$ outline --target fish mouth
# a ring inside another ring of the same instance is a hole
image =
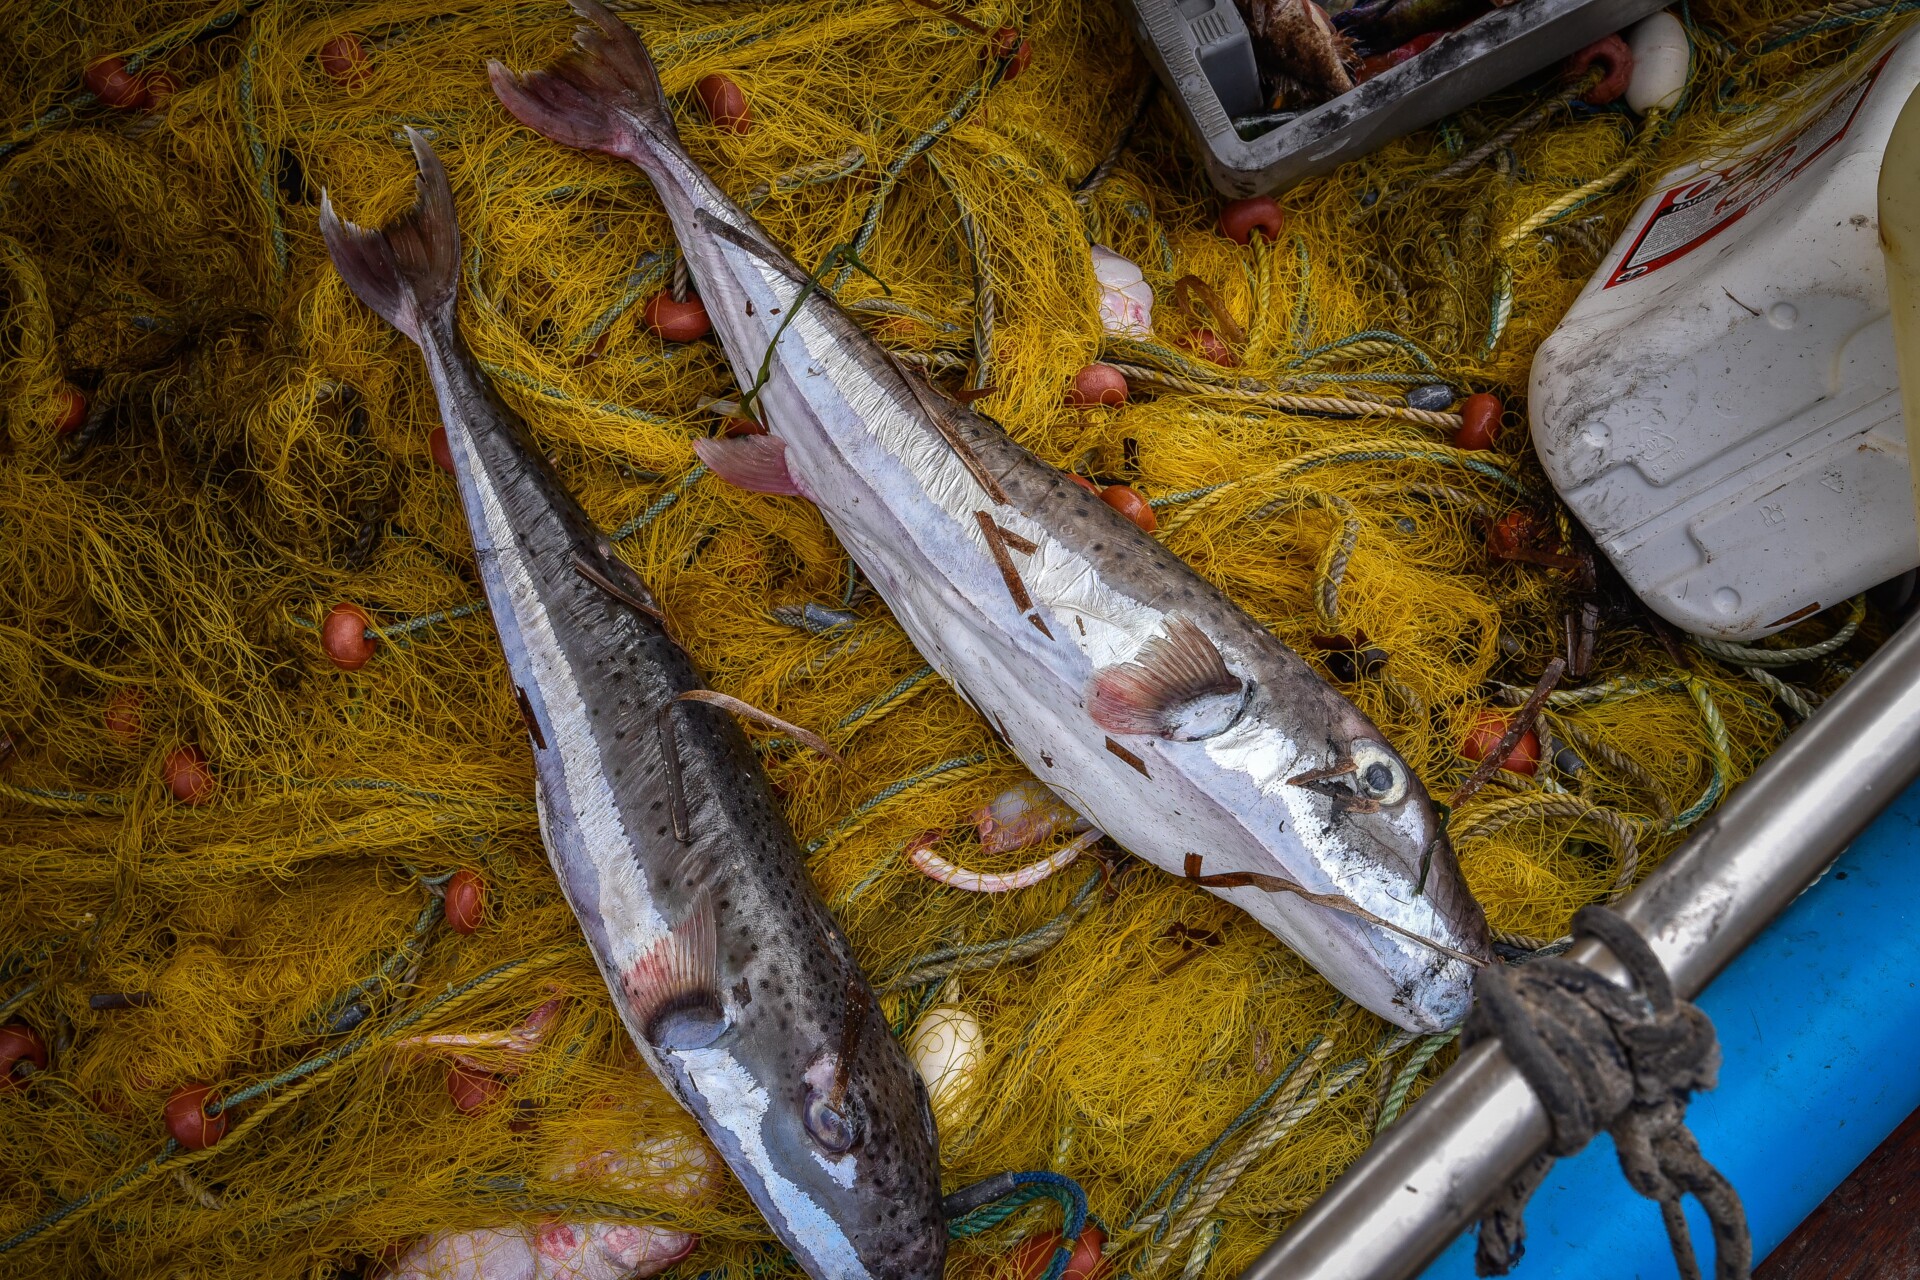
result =
[[[763,1062],[755,1072],[734,1053],[740,1046],[722,1043],[667,1055],[675,1075],[686,1082],[684,1100],[770,1227],[814,1280],[936,1280],[943,1272],[946,1238],[936,1182],[915,1177],[920,1164],[913,1130],[896,1123],[875,1123],[863,1141],[842,1154],[829,1156],[810,1138],[799,1107],[804,1093],[772,1084],[781,1074]],[[873,1109],[876,1122],[885,1109]]]

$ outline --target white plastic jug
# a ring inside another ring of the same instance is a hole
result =
[[[1687,631],[1735,641],[1767,635],[1920,563],[1876,200],[1880,166],[1896,118],[1920,79],[1920,39],[1909,35],[1850,79],[1775,110],[1769,131],[1736,154],[1682,166],[1659,183],[1534,361],[1529,389],[1533,437],[1550,481],[1632,588],[1655,612]]]

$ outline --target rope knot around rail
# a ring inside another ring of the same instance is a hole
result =
[[[1495,965],[1481,974],[1475,1006],[1464,1029],[1464,1044],[1496,1038],[1547,1110],[1552,1130],[1549,1146],[1498,1192],[1481,1219],[1475,1268],[1480,1276],[1506,1275],[1520,1259],[1524,1244],[1523,1209],[1557,1158],[1575,1154],[1603,1129],[1613,1137],[1624,1176],[1635,1191],[1659,1204],[1682,1280],[1701,1280],[1681,1201],[1691,1193],[1706,1211],[1713,1233],[1716,1280],[1747,1280],[1751,1273],[1752,1245],[1741,1201],[1728,1180],[1704,1158],[1684,1118],[1691,1093],[1716,1087],[1721,1055],[1712,1023],[1696,1005],[1676,999],[1668,974],[1644,938],[1613,910],[1591,905],[1574,917],[1574,936],[1598,938],[1625,965],[1636,987],[1619,986],[1583,964],[1562,958],[1544,958],[1515,969]]]

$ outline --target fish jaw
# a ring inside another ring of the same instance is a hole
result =
[[[764,1081],[725,1037],[713,1045],[664,1055],[693,1112],[780,1238],[814,1280],[938,1280],[944,1269],[946,1234],[936,1181],[914,1175],[937,1166],[930,1109],[921,1133],[893,1134],[894,1141],[926,1142],[926,1158],[899,1159],[892,1151],[872,1152],[864,1146],[839,1154],[824,1151],[807,1136],[797,1112],[804,1104],[804,1081]],[[898,1186],[875,1182],[889,1170],[907,1175]],[[889,1035],[886,1049],[905,1059]],[[915,1090],[924,1104],[924,1087]]]
[[[1231,818],[1229,839],[1203,860],[1204,873],[1277,871],[1307,893],[1331,896],[1354,910],[1312,902],[1300,895],[1248,886],[1213,890],[1255,916],[1356,1001],[1411,1031],[1435,1032],[1457,1025],[1469,1010],[1477,966],[1493,959],[1484,913],[1465,886],[1432,802],[1407,765],[1387,748],[1378,729],[1349,703],[1315,686],[1290,688],[1277,676],[1260,686],[1247,713],[1226,731],[1193,746],[1170,746],[1167,756],[1188,759],[1188,773]]]

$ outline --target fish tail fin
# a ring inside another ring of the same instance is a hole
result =
[[[489,62],[488,75],[498,99],[520,123],[551,139],[577,149],[603,151],[638,163],[655,144],[678,145],[678,138],[654,64],[635,32],[595,0],[571,0],[571,8],[586,21],[575,30],[574,46],[549,69],[518,75],[499,62]]]
[[[447,313],[455,306],[460,245],[458,224],[446,170],[422,134],[413,128],[406,130],[418,164],[415,204],[398,218],[374,230],[338,218],[324,192],[319,224],[330,255],[341,276],[357,296],[402,333],[419,343],[425,319]]]

